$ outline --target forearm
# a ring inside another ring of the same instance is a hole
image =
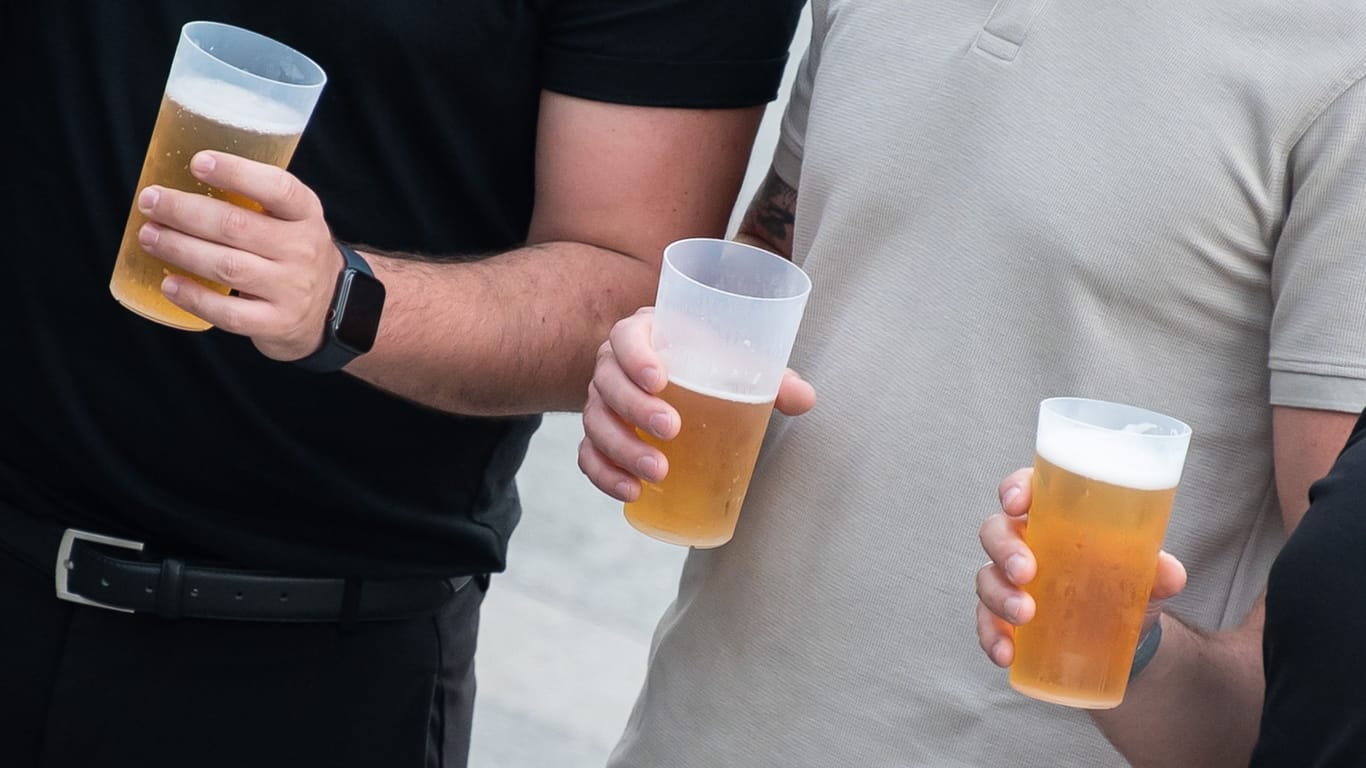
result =
[[[1263,603],[1260,597],[1242,626],[1237,629],[1213,633],[1200,632],[1164,614],[1162,643],[1148,667],[1130,684],[1123,704],[1116,709],[1092,711],[1093,719],[1118,750],[1137,768],[1152,766],[1246,766],[1257,736],[1264,686],[1261,658]]]
[[[367,258],[386,287],[388,296],[375,348],[349,365],[345,371],[394,394],[443,411],[482,416],[514,415],[581,408],[597,349],[615,321],[653,300],[658,267],[615,251],[579,243],[551,242],[525,247],[476,262],[441,263],[367,254]]]
[[[739,226],[735,237],[737,241],[763,248],[789,259],[792,259],[793,232],[797,191],[785,182],[770,168],[744,215]]]

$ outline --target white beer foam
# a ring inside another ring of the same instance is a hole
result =
[[[189,76],[177,78],[167,84],[166,96],[187,110],[219,123],[233,126],[251,132],[276,135],[293,135],[302,133],[309,116],[281,103],[233,84],[207,78]]]
[[[712,387],[699,386],[671,375],[668,381],[677,386],[708,397],[745,404],[757,404],[774,402],[774,397],[757,396],[748,394],[738,394],[734,392]]]
[[[1166,490],[1177,486],[1182,473],[1184,453],[1171,448],[1154,450],[1153,438],[1138,437],[1143,431],[1135,429],[1111,432],[1065,423],[1060,419],[1040,430],[1035,448],[1042,458],[1053,464],[1076,474],[1113,485],[1141,490]]]

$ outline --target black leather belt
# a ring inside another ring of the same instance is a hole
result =
[[[39,569],[52,569],[58,599],[104,609],[164,616],[249,621],[296,622],[367,621],[404,618],[434,612],[471,581],[470,577],[393,580],[369,580],[283,576],[276,573],[191,564],[171,557],[150,561],[131,554],[144,549],[140,542],[49,526],[0,503],[0,545]]]

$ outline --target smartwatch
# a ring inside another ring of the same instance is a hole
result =
[[[375,341],[386,295],[384,286],[374,275],[368,263],[352,248],[338,241],[336,245],[344,260],[344,266],[338,277],[335,291],[324,322],[322,343],[319,349],[306,357],[293,361],[295,365],[314,372],[337,372],[358,356],[371,350]]]

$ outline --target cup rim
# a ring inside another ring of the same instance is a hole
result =
[[[667,267],[684,280],[694,285],[719,295],[755,302],[789,302],[802,299],[809,295],[812,285],[810,277],[805,271],[791,260],[773,252],[747,243],[723,238],[693,237],[673,241],[665,247],[661,261],[661,268]],[[781,261],[800,276],[801,286],[800,290],[786,296],[761,297],[729,291],[706,284],[682,271],[669,258],[670,251],[676,246],[696,242],[720,243],[728,247],[733,246],[756,253]]]
[[[1164,423],[1163,427],[1170,427],[1173,431],[1162,433],[1126,432],[1121,429],[1103,426],[1078,419],[1054,409],[1047,409],[1050,416],[1064,421],[1077,427],[1109,434],[1126,435],[1145,440],[1171,440],[1188,439],[1192,434],[1192,429],[1186,422],[1163,413],[1139,406],[1121,402],[1092,398],[1070,396],[1046,397],[1038,404],[1041,413],[1047,405],[1068,402],[1077,402],[1120,407],[1135,413],[1153,417],[1157,420]]]
[[[181,39],[191,45],[198,51],[222,65],[249,78],[273,85],[292,89],[309,90],[316,90],[325,86],[327,79],[326,71],[314,60],[291,46],[270,37],[246,28],[226,23],[207,20],[198,20],[185,23],[181,29]],[[292,83],[261,75],[231,63],[205,48],[191,34],[193,30],[208,28],[229,30],[266,41],[288,51],[302,60],[317,73],[317,82],[307,83]]]

